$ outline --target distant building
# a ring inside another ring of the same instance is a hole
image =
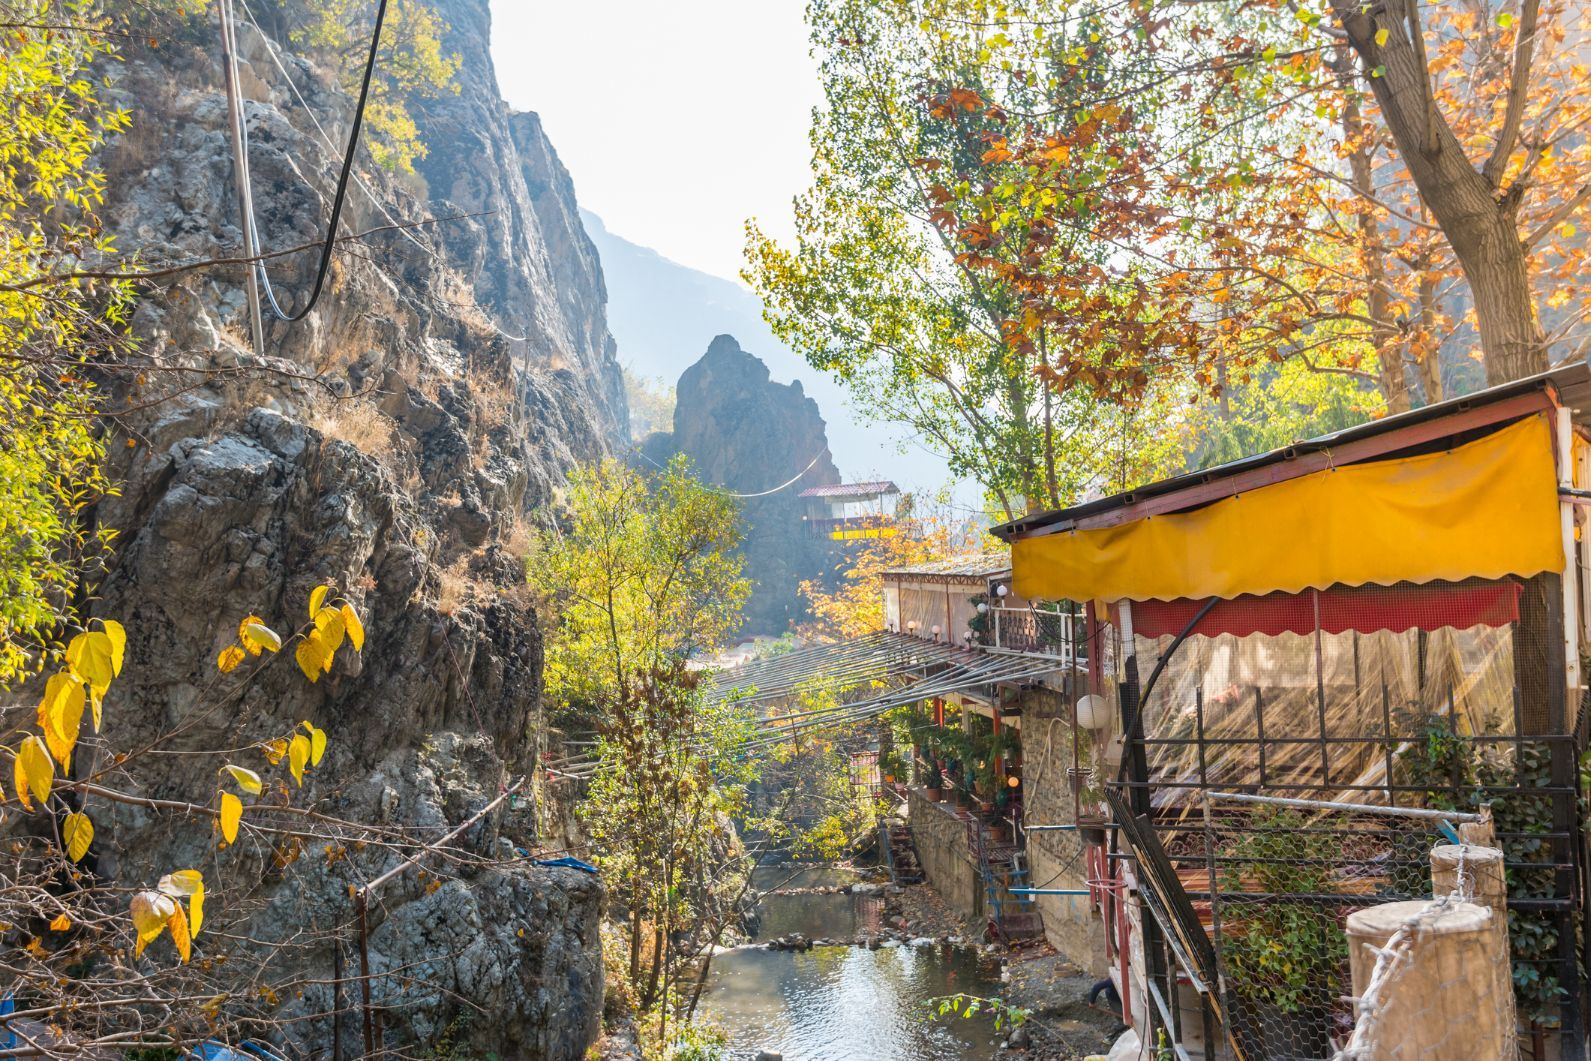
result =
[[[807,536],[838,542],[895,536],[899,531],[895,525],[902,494],[894,482],[883,480],[858,483],[825,485],[808,488],[798,495],[805,507],[803,517]]]

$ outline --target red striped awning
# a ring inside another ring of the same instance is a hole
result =
[[[1317,627],[1327,633],[1454,629],[1506,626],[1518,619],[1521,587],[1516,581],[1403,583],[1393,586],[1332,587],[1325,590],[1241,596],[1219,602],[1192,632],[1199,635],[1312,634]],[[1131,607],[1134,633],[1149,637],[1181,634],[1206,601],[1181,599],[1170,601],[1135,601]]]

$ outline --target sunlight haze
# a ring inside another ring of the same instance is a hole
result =
[[[739,279],[744,220],[755,216],[775,235],[788,233],[789,200],[808,183],[808,114],[820,96],[800,0],[699,0],[667,5],[627,0],[603,8],[599,19],[590,7],[492,0],[492,49],[503,96],[513,108],[537,111],[574,181],[582,206],[602,217],[611,231],[681,263],[726,278]]]

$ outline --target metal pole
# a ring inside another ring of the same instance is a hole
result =
[[[248,301],[253,347],[256,354],[264,354],[263,318],[256,270],[258,254],[252,220],[253,207],[245,153],[242,140],[243,118],[239,93],[236,48],[233,26],[231,0],[221,0],[218,7],[221,30],[224,69],[236,190],[240,207],[245,257],[250,261],[245,268],[245,285]]]
[[[1460,822],[1477,822],[1483,819],[1481,814],[1433,809],[1395,807],[1342,802],[1219,792],[1207,792],[1206,799],[1269,805],[1287,806],[1304,809],[1345,810],[1368,814]]]
[[[371,996],[371,978],[368,948],[367,902],[364,889],[360,889],[355,895],[356,910],[358,923],[363,1023],[363,1035],[365,1047],[365,1054],[367,1058],[374,1056],[375,1050],[375,1040],[373,1020],[373,1008]]]
[[[333,1011],[333,1061],[343,1061],[343,1045],[342,1041],[344,1000],[343,993],[344,968],[340,929],[333,938],[333,988],[334,992]]]

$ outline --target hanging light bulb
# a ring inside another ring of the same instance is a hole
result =
[[[1005,598],[1010,592],[1009,586],[1002,584],[997,587],[997,595],[1002,598]]]
[[[976,607],[977,612],[980,614],[986,614],[989,609],[987,602],[979,602]]]

